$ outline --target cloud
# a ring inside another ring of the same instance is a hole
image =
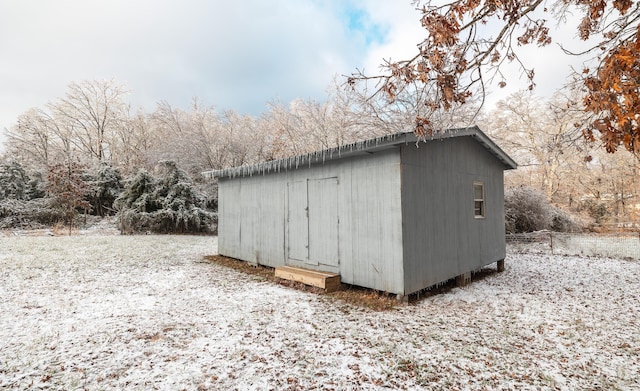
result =
[[[370,74],[376,74],[383,59],[398,60],[412,57],[425,33],[420,24],[420,14],[409,2],[393,2],[386,0],[293,0],[224,2],[219,0],[57,0],[4,1],[0,9],[0,128],[10,127],[20,114],[33,107],[42,107],[48,102],[63,96],[69,83],[85,80],[114,79],[131,89],[130,100],[133,106],[152,111],[156,103],[163,100],[180,107],[187,107],[195,96],[204,104],[259,116],[268,101],[277,100],[285,103],[297,98],[324,99],[326,89],[335,75],[349,74],[359,68]],[[547,58],[541,57],[535,49],[529,53],[536,67],[539,86],[556,86],[566,72],[566,60],[556,59],[557,50]],[[510,82],[509,86],[526,87],[525,83]]]
[[[322,99],[334,75],[350,73],[366,54],[370,45],[384,40],[384,30],[369,27],[368,11],[361,7],[352,11],[352,4],[339,1],[275,1],[247,0],[240,2],[197,0],[174,1],[170,0],[68,0],[64,1],[32,0],[5,3],[0,14],[0,50],[3,60],[0,65],[0,128],[9,127],[19,115],[31,107],[43,107],[46,103],[64,95],[66,88],[72,81],[114,79],[130,87],[132,104],[150,110],[161,100],[184,107],[196,96],[209,105],[256,115],[265,109],[265,103],[271,100],[289,101],[297,97]],[[357,25],[348,23],[348,15],[358,15]]]

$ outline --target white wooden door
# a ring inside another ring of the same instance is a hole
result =
[[[288,182],[288,215],[287,219],[288,235],[288,258],[299,261],[309,262],[309,225],[307,181]]]
[[[321,264],[333,266],[339,266],[338,238],[338,196],[337,198],[338,180],[336,177],[313,180],[309,180],[308,185],[309,237],[309,262],[316,265]]]

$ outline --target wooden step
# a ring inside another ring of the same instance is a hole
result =
[[[321,288],[327,292],[331,292],[339,289],[340,285],[340,275],[333,273],[323,272],[288,266],[281,266],[275,268],[275,276],[279,278],[290,280]]]

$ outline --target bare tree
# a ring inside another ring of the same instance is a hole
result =
[[[158,142],[152,144],[149,153],[149,159],[152,164],[166,160],[171,160],[181,164],[181,156],[189,155],[189,145],[187,136],[189,132],[189,123],[186,112],[172,106],[167,101],[162,101],[157,104],[156,110],[152,113],[148,115],[148,124],[153,134],[156,135]]]
[[[118,152],[114,150],[116,145],[116,135],[119,129],[124,126],[128,117],[128,105],[122,100],[128,91],[113,80],[106,81],[86,81],[70,84],[64,97],[48,105],[50,111],[56,122],[69,131],[72,135],[71,141],[77,150],[86,157],[99,162],[107,162],[112,160]]]
[[[52,152],[52,135],[47,122],[46,114],[36,109],[31,109],[18,117],[17,124],[7,131],[7,151],[13,158],[19,161],[43,166],[47,166]]]
[[[541,189],[550,200],[559,191],[561,183],[561,171],[570,170],[572,153],[568,150],[570,145],[570,136],[567,132],[567,124],[554,116],[548,103],[532,95],[528,92],[519,92],[512,95],[496,104],[496,108],[487,115],[487,128],[489,133],[517,160],[523,173],[529,176],[530,186]]]
[[[158,141],[153,143],[151,155],[155,161],[168,160],[175,161],[192,175],[196,175],[205,170],[215,169],[246,164],[263,160],[266,149],[265,143],[266,139],[264,130],[256,128],[258,121],[249,116],[239,114],[234,111],[227,111],[220,114],[212,107],[203,106],[195,98],[189,111],[174,107],[166,102],[159,103],[155,112],[150,115],[149,120],[152,132],[158,136]]]
[[[435,131],[441,131],[451,128],[468,126],[472,124],[480,110],[481,102],[479,97],[468,97],[464,104],[452,102],[446,109],[426,104],[434,99],[434,91],[431,85],[414,80],[405,84],[395,92],[392,99],[387,95],[377,93],[379,88],[378,84],[370,85],[374,82],[365,79],[357,83],[353,83],[343,90],[350,102],[351,115],[359,127],[369,130],[365,133],[371,136],[401,132],[413,131],[422,136],[430,136]]]
[[[24,161],[45,167],[66,159],[81,158],[88,163],[93,162],[117,162],[119,157],[119,149],[125,145],[118,140],[118,135],[122,136],[122,130],[127,127],[128,115],[128,106],[123,100],[126,90],[114,81],[87,81],[79,83],[71,83],[65,97],[46,105],[46,109],[30,109],[19,117],[16,125],[8,131],[8,151]]]
[[[557,94],[550,99],[540,99],[526,90],[512,95],[497,104],[495,109],[483,116],[483,125],[491,135],[519,164],[519,169],[508,173],[506,179],[508,187],[528,186],[539,190],[553,203],[588,215],[598,223],[609,221],[633,221],[638,218],[635,211],[639,192],[637,177],[640,167],[637,160],[632,153],[621,151],[615,154],[608,154],[604,147],[587,142],[582,136],[580,123],[587,116],[571,93],[564,95]]]
[[[10,129],[7,133],[8,138],[7,145],[7,149],[14,159],[21,161],[26,164],[41,168],[46,167],[54,162],[69,157],[72,146],[71,133],[48,113],[39,109],[32,108],[18,117],[17,124]]]
[[[573,184],[580,195],[575,206],[593,215],[603,222],[628,222],[637,221],[640,216],[637,209],[640,193],[640,184],[637,179],[640,172],[640,165],[634,154],[624,151],[613,154],[607,153],[603,147],[591,153],[591,159],[573,172]]]
[[[266,154],[267,160],[271,160],[304,153],[306,150],[305,141],[300,132],[298,125],[286,106],[281,103],[275,102],[268,103],[269,111],[263,115],[260,122],[260,126],[268,135],[268,140],[269,150]]]
[[[119,151],[113,159],[113,165],[120,168],[125,175],[130,174],[141,168],[150,169],[155,163],[150,160],[151,151],[154,145],[161,142],[161,140],[152,128],[147,114],[139,110],[136,114],[130,117],[119,126],[114,136],[114,150]]]

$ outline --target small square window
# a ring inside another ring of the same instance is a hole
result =
[[[483,183],[479,182],[473,182],[474,200],[474,218],[485,218],[485,200],[484,187]]]

